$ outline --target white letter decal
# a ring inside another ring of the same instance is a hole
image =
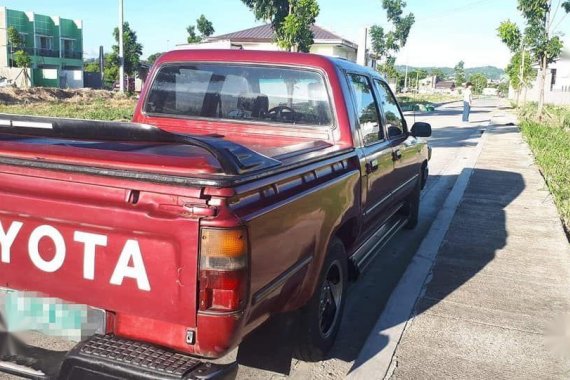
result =
[[[84,254],[83,277],[89,280],[94,280],[95,272],[95,255],[97,246],[107,246],[107,236],[103,235],[89,233],[78,231],[74,231],[74,240],[84,244]]]
[[[110,283],[114,285],[122,285],[123,280],[126,276],[137,280],[137,285],[140,290],[149,291],[151,290],[150,285],[142,257],[141,251],[138,242],[135,240],[127,240],[127,241],[123,249],[111,278]],[[128,266],[132,258],[133,266]]]
[[[15,239],[23,224],[22,222],[15,221],[11,223],[10,227],[8,228],[8,232],[5,232],[4,228],[0,220],[0,237],[1,259],[2,263],[10,263],[11,255],[11,247]]]
[[[63,237],[58,230],[51,226],[47,225],[43,225],[38,227],[31,233],[28,244],[28,251],[31,260],[36,267],[42,271],[51,273],[60,269],[64,262],[66,253],[66,246]],[[39,241],[45,237],[51,238],[55,246],[55,253],[53,258],[49,261],[44,260],[39,253]]]

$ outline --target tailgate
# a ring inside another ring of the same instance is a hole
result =
[[[139,191],[133,188],[73,182],[64,174],[58,179],[24,176],[1,170],[0,175],[0,287],[38,292],[74,303],[84,304],[114,312],[123,313],[191,326],[196,324],[196,303],[198,228],[199,221],[185,216],[183,205],[187,202],[199,203],[204,201],[169,195],[166,185],[162,191]],[[199,189],[189,189],[189,193],[199,194]]]

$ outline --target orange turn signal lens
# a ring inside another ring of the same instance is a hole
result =
[[[235,270],[245,267],[248,249],[246,229],[227,229],[201,228],[200,253],[200,270]]]

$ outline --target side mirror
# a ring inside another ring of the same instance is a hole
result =
[[[417,122],[415,123],[414,123],[411,129],[411,135],[414,137],[429,137],[432,135],[432,131],[431,126],[429,123],[421,122]]]

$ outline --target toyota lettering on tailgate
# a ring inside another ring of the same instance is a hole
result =
[[[8,224],[0,221],[0,247],[1,251],[0,262],[4,264],[10,264],[12,255],[11,248],[17,238],[27,239],[27,249],[29,258],[37,269],[47,273],[57,272],[64,264],[67,253],[67,245],[62,234],[57,228],[46,224],[35,227],[28,236],[21,236],[21,230],[25,223],[18,221],[12,221]],[[138,289],[149,292],[151,288],[139,243],[136,239],[127,239],[121,251],[109,281],[110,284],[120,286],[125,278],[135,279]],[[83,279],[88,280],[94,280],[96,275],[95,257],[99,248],[106,247],[108,243],[108,236],[104,235],[75,230],[73,234],[73,240],[83,246]],[[40,244],[42,240],[50,241],[53,246],[53,254],[51,259],[46,259],[40,251]]]

